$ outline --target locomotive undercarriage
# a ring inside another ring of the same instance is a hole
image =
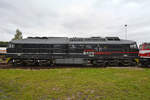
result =
[[[130,58],[128,59],[103,59],[91,60],[94,62],[91,64],[98,66],[135,66],[137,63],[134,59]]]
[[[140,61],[139,66],[144,67],[148,67],[150,64],[150,58],[140,58],[139,61],[139,63]]]
[[[53,64],[52,61],[53,60],[46,60],[32,59],[12,59],[7,63],[14,66],[19,66],[17,65],[24,66],[31,65],[32,66],[36,65],[37,66],[48,66]]]
[[[125,58],[119,57],[108,57],[110,58],[102,57],[86,57],[88,56],[82,57],[77,56],[75,57],[72,56],[70,57],[66,55],[64,59],[64,55],[59,55],[55,56],[45,55],[41,56],[43,55],[38,56],[36,55],[25,55],[21,56],[13,55],[15,56],[11,59],[10,59],[8,63],[16,66],[17,65],[37,65],[42,66],[44,65],[49,66],[53,66],[59,64],[65,64],[65,65],[69,64],[91,66],[97,66],[101,67],[112,66],[133,66],[137,64],[137,63],[134,58],[126,57]]]

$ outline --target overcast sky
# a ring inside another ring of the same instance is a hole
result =
[[[99,36],[103,37],[108,36],[118,36],[124,39],[125,37],[125,29],[124,25],[127,24],[128,26],[128,39],[133,40],[140,42],[150,42],[150,0],[0,0],[0,41],[8,41],[12,39],[14,35],[17,28],[22,31],[24,38],[30,36],[58,36],[73,37],[77,37],[81,36],[82,37]]]

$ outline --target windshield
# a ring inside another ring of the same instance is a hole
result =
[[[148,44],[144,46],[144,49],[150,49],[150,44]]]
[[[137,49],[138,48],[136,44],[131,44],[130,47],[132,49]]]

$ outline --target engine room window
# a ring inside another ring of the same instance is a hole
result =
[[[92,45],[86,45],[85,48],[88,49],[92,49]]]
[[[8,48],[9,47],[10,48],[14,48],[16,46],[13,44],[9,44]]]
[[[37,44],[23,44],[23,48],[39,48],[39,45]]]
[[[65,48],[66,46],[67,45],[60,44],[56,44],[52,46],[54,47],[52,48]]]
[[[16,43],[15,48],[22,48],[22,45],[21,44],[17,44]]]
[[[95,44],[89,44],[85,45],[85,48],[88,49],[93,49],[97,48],[97,45]]]
[[[76,49],[74,48],[79,49],[84,49],[85,46],[82,44],[70,44],[69,47],[71,49]]]
[[[51,46],[47,44],[41,44],[40,43],[39,48],[49,48]]]
[[[123,48],[122,47],[122,45],[114,44],[113,45],[107,44],[109,45],[104,45],[104,48],[113,49]]]

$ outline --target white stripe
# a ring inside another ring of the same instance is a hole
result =
[[[4,47],[0,47],[0,50],[6,50],[6,48]]]
[[[139,53],[141,54],[150,53],[150,50],[140,50]]]
[[[150,57],[146,56],[140,56],[140,58],[150,58]]]

